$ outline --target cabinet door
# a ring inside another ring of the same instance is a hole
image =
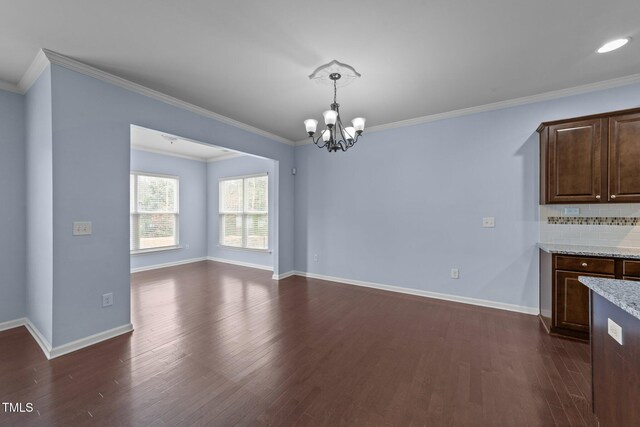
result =
[[[605,189],[606,164],[604,156],[606,153],[603,149],[604,144],[602,119],[590,119],[550,126],[548,136],[548,169],[547,173],[548,197],[548,203],[594,203],[606,200]]]
[[[555,296],[554,327],[589,333],[589,289],[578,281],[578,277],[587,275],[594,277],[616,278],[614,275],[588,274],[581,272],[573,272],[557,270],[555,280]]]
[[[640,113],[610,117],[609,123],[609,202],[635,203],[640,202]]]

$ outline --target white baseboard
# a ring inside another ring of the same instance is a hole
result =
[[[12,329],[18,327],[26,325],[27,319],[25,318],[21,318],[13,320],[7,321],[0,323],[0,332],[6,330]]]
[[[48,357],[50,359],[58,357],[104,341],[126,333],[134,331],[133,324],[129,323],[124,325],[86,337],[63,345],[52,348]]]
[[[51,359],[50,353],[52,348],[51,344],[31,321],[27,317],[25,326],[40,347],[47,358],[47,359]]]
[[[290,271],[278,275],[274,274],[272,277],[273,280],[280,280],[296,275],[296,272],[294,271]]]
[[[299,276],[329,281],[371,288],[436,299],[461,303],[515,312],[533,315],[538,315],[539,311],[538,307],[529,307],[481,299],[471,298],[448,294],[427,291],[408,288],[371,282],[361,281],[322,275],[308,272],[295,271],[294,274]]]
[[[33,323],[27,318],[23,318],[7,322],[0,323],[0,331],[21,326],[25,326],[29,332],[41,349],[47,359],[52,359],[81,349],[118,336],[129,332],[133,331],[133,325],[129,323],[125,325],[105,331],[59,346],[52,348],[50,343]]]
[[[244,262],[220,258],[212,257],[209,256],[205,259],[212,261],[230,264],[246,267],[264,270],[273,271],[273,268],[270,266],[263,265]]]
[[[208,257],[198,257],[200,258],[195,258],[178,261],[152,265],[141,267],[131,268],[131,273],[135,273],[145,271],[175,266],[192,263],[206,260]]]

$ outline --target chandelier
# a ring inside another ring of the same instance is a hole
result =
[[[316,146],[320,148],[326,148],[330,152],[335,152],[339,150],[345,151],[354,146],[358,139],[364,131],[365,122],[365,118],[359,117],[352,120],[352,126],[345,127],[342,122],[339,112],[339,105],[337,102],[337,85],[344,86],[361,76],[353,67],[335,60],[319,67],[308,78],[324,83],[332,84],[334,91],[334,98],[329,110],[324,111],[323,116],[326,127],[317,138],[313,138],[317,129],[318,121],[313,119],[308,119],[304,121],[305,127],[308,134]]]

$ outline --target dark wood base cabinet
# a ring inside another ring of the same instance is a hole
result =
[[[585,276],[622,279],[629,280],[640,280],[640,261],[625,259],[552,254],[540,249],[540,318],[547,331],[552,334],[588,341],[590,330],[589,299],[589,289],[577,280],[579,276]]]
[[[591,290],[591,335],[593,410],[601,427],[616,426],[640,426],[640,320],[619,308]],[[622,327],[622,345],[613,339],[608,333],[608,318]]]

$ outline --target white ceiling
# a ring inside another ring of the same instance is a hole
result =
[[[449,0],[351,1],[265,0],[224,1],[192,0],[179,2],[153,0],[88,2],[79,0],[24,0],[3,3],[0,15],[0,79],[16,85],[40,48],[47,48],[129,80],[294,141],[306,137],[302,122],[306,117],[319,119],[333,98],[330,88],[310,81],[307,77],[317,66],[335,59],[353,65],[363,78],[337,91],[344,119],[366,116],[368,127],[552,91],[640,73],[640,0]],[[605,41],[624,36],[635,38],[619,51],[599,55],[594,52]]]
[[[131,126],[131,147],[135,149],[203,161],[215,161],[240,156],[245,154],[206,144],[196,142],[150,129],[137,126]]]

